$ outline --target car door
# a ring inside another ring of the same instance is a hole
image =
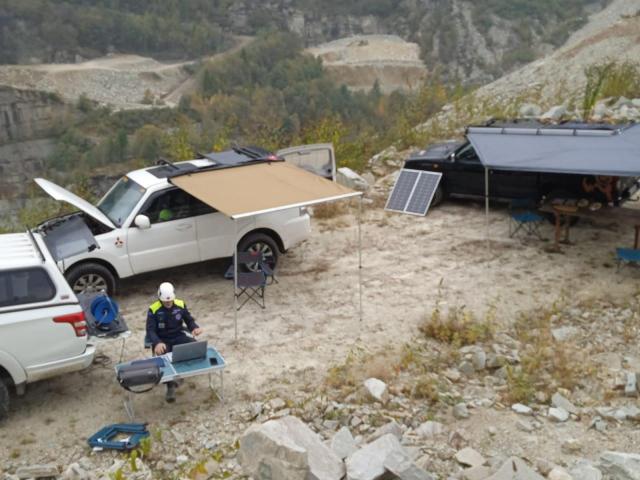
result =
[[[150,228],[138,228],[133,222],[127,230],[127,246],[131,267],[134,273],[138,273],[187,264],[196,262],[200,260],[196,236],[196,218],[191,208],[190,195],[177,188],[170,188],[152,194],[143,205],[138,213],[147,216],[150,222]]]
[[[233,220],[225,215],[199,200],[194,197],[190,196],[192,208],[196,224],[196,234],[198,246],[199,259],[203,261],[206,260],[230,256],[234,248],[235,231],[236,227]]]
[[[456,152],[454,163],[449,169],[452,174],[448,174],[448,181],[447,185],[450,189],[450,193],[465,195],[484,196],[485,192],[485,169],[471,144],[468,144]],[[490,184],[490,193],[493,189]]]
[[[278,156],[295,165],[325,178],[335,181],[336,177],[336,163],[333,145],[329,143],[327,144],[312,144],[292,147],[275,152]]]

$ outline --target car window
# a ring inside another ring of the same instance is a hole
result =
[[[141,213],[149,217],[152,224],[182,219],[214,212],[214,209],[196,199],[184,191],[179,189],[172,189],[162,193],[151,199],[150,203],[144,207]]]
[[[481,163],[472,145],[471,144],[467,144],[456,154],[456,158],[460,161],[467,163]]]
[[[56,292],[55,288],[46,270],[39,268],[22,269],[5,271],[0,271],[0,307],[20,305],[47,301],[53,298]]]
[[[121,227],[123,223],[138,203],[144,194],[146,190],[138,184],[125,176],[120,179],[117,183],[101,201],[97,205],[98,209],[104,213],[116,226]]]

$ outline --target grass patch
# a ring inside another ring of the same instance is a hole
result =
[[[548,309],[521,316],[516,323],[515,327],[516,335],[522,346],[520,353],[521,362],[519,366],[513,367],[507,367],[507,399],[512,402],[529,402],[533,400],[536,393],[541,391],[548,397],[561,388],[571,391],[581,384],[583,380],[593,374],[594,370],[583,351],[569,341],[555,341],[551,333],[552,325],[552,319],[557,316],[558,310],[554,307]]]
[[[493,336],[494,330],[493,313],[489,313],[482,319],[477,319],[474,314],[463,307],[452,307],[446,313],[442,311],[439,305],[428,315],[418,328],[425,337],[430,338],[442,343],[449,344],[458,347],[474,344],[490,340]]]
[[[330,202],[319,204],[313,207],[313,218],[320,220],[331,219],[346,213],[347,209],[345,202]]]

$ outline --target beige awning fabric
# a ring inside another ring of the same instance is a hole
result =
[[[237,219],[299,206],[305,206],[362,195],[361,193],[325,179],[286,162],[273,162],[222,169],[198,172],[172,178],[170,182],[178,187],[233,219]]]

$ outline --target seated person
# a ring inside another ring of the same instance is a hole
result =
[[[585,192],[591,194],[595,200],[605,205],[613,204],[617,206],[617,193],[616,189],[617,177],[599,175],[601,176],[596,176],[584,177],[582,181],[582,187]]]
[[[175,345],[192,342],[195,340],[185,334],[184,325],[195,336],[202,334],[202,330],[195,321],[188,310],[184,301],[175,298],[175,291],[173,285],[167,281],[160,285],[158,292],[158,300],[150,306],[147,314],[146,329],[147,337],[152,345],[152,349],[155,355],[161,355],[172,350]],[[174,382],[167,382],[166,401],[170,403],[175,402],[175,389],[178,385]]]

